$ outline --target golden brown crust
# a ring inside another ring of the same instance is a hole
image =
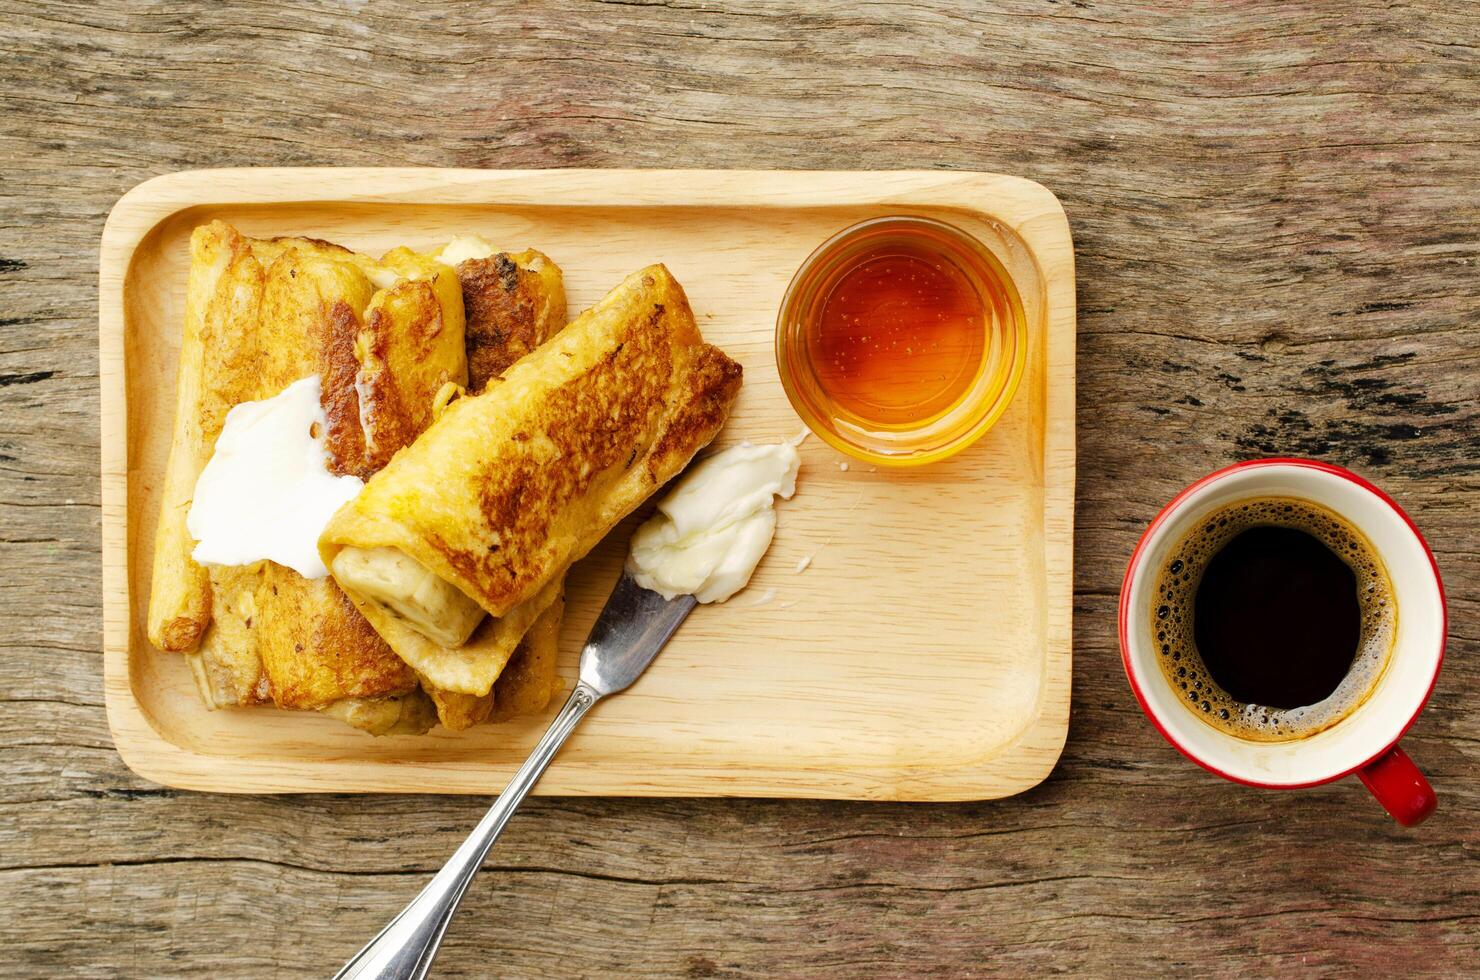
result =
[[[460,326],[461,306],[454,276],[443,266],[400,249],[386,256],[398,274],[430,277],[426,280],[405,279],[379,291],[364,277],[362,256],[297,239],[268,270],[268,301],[258,328],[259,342],[283,362],[263,371],[269,394],[305,374],[318,371],[322,382],[321,403],[329,423],[330,467],[336,472],[368,477],[430,422],[432,396],[444,382],[462,383],[466,376]],[[284,709],[320,710],[341,699],[375,699],[403,695],[417,687],[414,674],[379,637],[331,579],[308,581],[291,570],[269,563],[257,598],[261,619],[258,647],[273,702]]]
[[[694,453],[693,446],[706,444],[723,425],[742,384],[742,367],[717,348],[705,343],[697,352],[687,387],[687,397],[680,399],[680,408],[671,418],[647,460],[648,471],[654,481],[666,480],[676,470],[685,466]]]
[[[468,259],[456,267],[465,303],[469,391],[481,392],[489,382],[548,339],[565,325],[566,305],[562,271],[548,257],[533,249],[517,253],[500,253],[486,259]]]
[[[361,365],[355,353],[355,345],[362,326],[359,313],[344,299],[336,299],[326,304],[325,315],[314,326],[319,357],[321,381],[321,404],[327,419],[326,445],[329,455],[329,469],[337,475],[351,475],[364,478],[370,474],[365,465],[365,434],[360,418],[360,400],[355,383]]]
[[[548,570],[544,562],[521,560],[521,556],[538,556],[546,544],[550,513],[562,511],[588,492],[597,479],[635,456],[664,410],[664,396],[673,375],[673,355],[667,334],[659,325],[661,306],[640,322],[625,325],[614,334],[614,345],[592,368],[550,392],[536,422],[539,434],[554,450],[532,455],[523,444],[536,436],[535,424],[513,433],[509,444],[491,449],[476,479],[478,509],[497,540],[484,549],[472,550],[449,544],[434,532],[426,539],[462,577],[479,583],[494,603],[520,602],[542,586]]]
[[[196,647],[207,624],[205,617],[183,615],[151,624],[150,639],[157,648],[167,652],[187,652]]]
[[[432,421],[434,396],[445,383],[466,386],[467,378],[462,292],[455,274],[445,266],[405,249],[396,249],[381,260],[404,275],[417,277],[405,279],[377,294],[370,303],[354,350],[360,365],[356,386],[360,395],[359,416],[365,432],[364,476],[381,469],[398,451],[411,443]]]
[[[361,339],[362,355],[366,366],[362,376],[376,379],[373,388],[368,388],[359,406],[363,415],[377,419],[373,448],[367,448],[362,473],[366,478],[384,466],[397,451],[410,443],[430,421],[432,395],[417,391],[388,366],[396,333],[392,318],[382,309],[370,310],[365,332]],[[430,294],[430,288],[421,283],[413,285],[417,293]]]
[[[317,710],[344,698],[374,698],[406,694],[417,687],[415,674],[391,651],[331,579],[309,580],[282,566],[267,562],[257,596],[257,630],[260,653],[274,704],[286,709]]]

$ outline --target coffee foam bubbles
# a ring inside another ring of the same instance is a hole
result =
[[[1151,628],[1163,674],[1188,707],[1215,728],[1254,741],[1286,741],[1307,737],[1336,724],[1367,699],[1385,669],[1396,632],[1397,611],[1386,571],[1366,538],[1336,514],[1312,502],[1296,498],[1257,498],[1227,503],[1204,516],[1172,547],[1158,575],[1151,613]],[[1333,692],[1319,703],[1293,708],[1277,708],[1238,701],[1218,686],[1205,667],[1194,640],[1193,611],[1197,590],[1209,561],[1241,532],[1260,525],[1291,528],[1313,535],[1351,568],[1356,580],[1361,621],[1360,641],[1351,668]]]

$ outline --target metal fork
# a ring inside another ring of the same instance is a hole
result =
[[[520,803],[536,783],[572,731],[598,700],[628,688],[643,672],[697,603],[692,594],[668,600],[640,586],[624,571],[595,624],[581,653],[578,684],[534,750],[471,834],[422,892],[336,974],[334,979],[422,980],[427,974],[454,913],[487,854]]]

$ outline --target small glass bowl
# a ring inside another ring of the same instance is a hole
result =
[[[912,467],[946,459],[980,439],[1005,413],[1021,381],[1027,354],[1026,316],[1018,289],[1004,266],[982,242],[956,227],[931,218],[901,215],[873,218],[845,228],[820,245],[799,268],[788,287],[778,315],[775,342],[779,376],[792,405],[807,426],[828,444],[859,460],[883,466]],[[833,288],[860,255],[895,241],[932,252],[958,269],[975,289],[982,309],[986,336],[982,362],[973,381],[951,405],[933,415],[901,424],[887,424],[863,418],[835,403],[822,388],[810,361],[805,337],[808,325],[820,316]]]

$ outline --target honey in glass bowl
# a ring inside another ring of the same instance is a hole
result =
[[[777,324],[776,346],[780,377],[795,410],[819,437],[855,458],[889,466],[917,465],[949,457],[979,439],[1005,411],[1019,383],[1026,359],[1026,323],[1020,296],[1002,264],[981,242],[951,225],[925,217],[897,216],[872,219],[845,229],[821,245],[797,271],[783,301]]]

